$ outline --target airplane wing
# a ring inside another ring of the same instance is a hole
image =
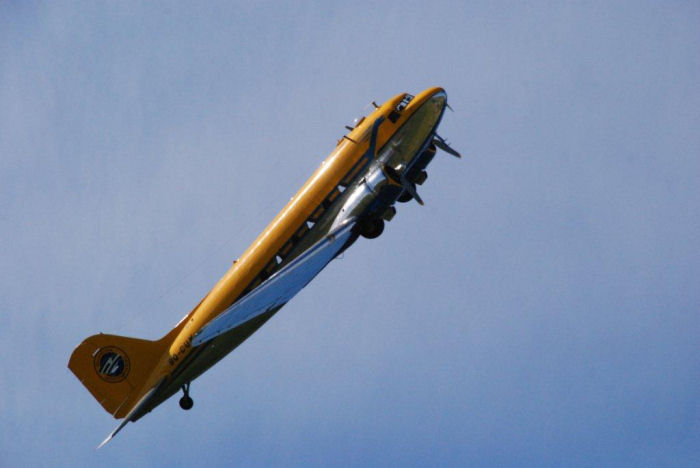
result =
[[[197,346],[210,340],[254,318],[286,303],[310,282],[340,251],[352,235],[353,222],[347,222],[316,243],[244,297],[236,302],[196,333],[193,338],[193,345]]]

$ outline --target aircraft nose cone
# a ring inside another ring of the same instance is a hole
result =
[[[429,98],[428,103],[436,108],[437,111],[441,112],[447,104],[447,97],[446,93],[443,89],[440,88]]]

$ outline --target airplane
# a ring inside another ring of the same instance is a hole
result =
[[[328,157],[288,203],[192,311],[161,339],[153,341],[100,333],[87,338],[72,352],[68,367],[106,411],[122,421],[97,448],[107,443],[128,423],[137,421],[180,390],[184,393],[179,402],[182,409],[189,410],[194,406],[190,393],[191,382],[240,345],[311,281],[328,263],[347,249],[360,237],[374,239],[382,234],[385,224],[395,216],[395,202],[423,201],[415,188],[427,179],[426,168],[439,148],[456,157],[462,157],[436,131],[447,105],[447,94],[441,87],[431,87],[414,96],[406,93],[398,94],[381,105],[376,105],[369,115],[356,119]]]

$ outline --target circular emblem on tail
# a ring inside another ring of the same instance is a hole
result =
[[[130,362],[128,357],[124,351],[116,347],[110,346],[101,348],[95,355],[94,360],[94,366],[97,373],[103,380],[112,383],[120,382],[126,378],[130,369]]]

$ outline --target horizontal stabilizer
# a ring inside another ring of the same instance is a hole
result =
[[[149,403],[150,399],[156,392],[160,385],[156,385],[140,399],[138,403],[131,409],[124,419],[107,437],[97,448],[99,449],[112,439],[121,429],[133,419],[135,415]]]
[[[200,330],[193,338],[193,345],[197,346],[214,338],[256,317],[285,304],[310,282],[341,250],[351,237],[354,223],[350,222],[342,226],[319,241],[244,297],[236,302]]]

